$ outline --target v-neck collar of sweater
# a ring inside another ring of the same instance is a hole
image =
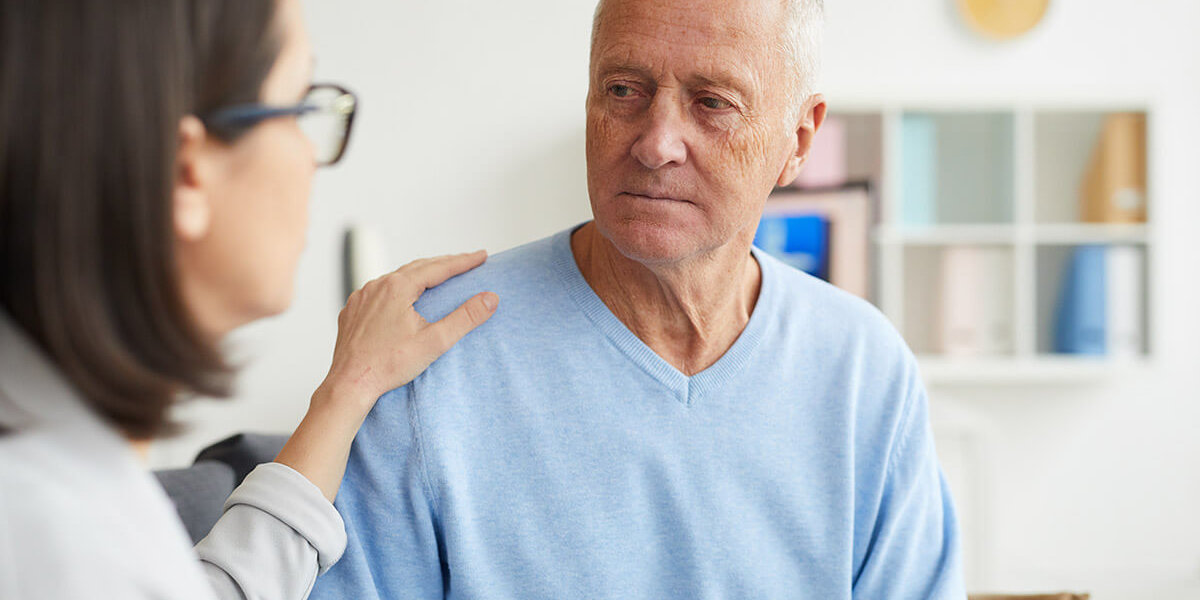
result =
[[[568,293],[591,322],[632,362],[673,393],[680,403],[690,407],[700,401],[708,394],[720,388],[742,371],[759,345],[774,310],[776,278],[759,250],[752,247],[752,255],[760,265],[761,277],[760,291],[754,309],[746,326],[735,342],[717,362],[701,372],[691,376],[684,374],[652,350],[612,313],[586,281],[576,263],[571,247],[571,236],[581,225],[556,234],[552,241],[556,270],[567,288]]]

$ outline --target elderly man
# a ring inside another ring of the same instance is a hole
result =
[[[768,192],[796,177],[825,114],[825,102],[813,90],[820,34],[821,0],[604,0],[596,11],[587,106],[588,185],[595,221],[492,258],[487,265],[427,293],[418,308],[430,319],[445,314],[482,288],[501,296],[500,312],[412,383],[382,397],[357,439],[338,503],[350,534],[346,556],[315,586],[317,598],[914,598],[964,598],[954,509],[934,453],[924,391],[912,357],[897,334],[873,308],[750,247]]]

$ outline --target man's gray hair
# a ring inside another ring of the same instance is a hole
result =
[[[785,4],[785,32],[782,40],[784,57],[790,64],[797,77],[797,83],[792,89],[790,99],[797,118],[805,100],[819,89],[822,68],[824,29],[824,0],[782,0]]]
[[[824,33],[824,0],[779,0],[784,4],[785,21],[779,49],[795,76],[794,84],[789,88],[789,100],[797,118],[805,100],[819,88],[822,65],[822,56]],[[605,0],[599,0],[594,14],[592,40],[594,45],[597,28]]]

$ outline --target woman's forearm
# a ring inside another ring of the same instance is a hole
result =
[[[288,466],[308,478],[330,502],[334,501],[343,477],[353,439],[366,416],[366,412],[347,410],[347,406],[369,406],[369,401],[345,397],[353,392],[334,390],[323,385],[315,392],[307,414],[274,460]]]

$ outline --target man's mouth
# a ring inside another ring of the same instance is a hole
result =
[[[688,200],[675,197],[668,194],[652,192],[633,192],[627,191],[621,193],[624,195],[630,196],[638,199],[650,201],[676,202],[687,203],[691,204],[692,202]]]

